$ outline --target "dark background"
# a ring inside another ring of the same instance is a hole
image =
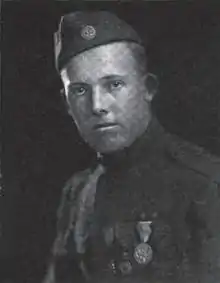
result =
[[[161,122],[168,130],[205,147],[215,154],[220,154],[220,123],[219,119],[220,97],[220,5],[193,1],[184,3],[156,1],[132,4],[128,2],[94,2],[88,1],[81,4],[70,4],[70,1],[56,1],[52,4],[44,4],[40,0],[37,5],[33,2],[28,4],[5,1],[2,7],[2,122],[3,144],[2,169],[5,192],[3,200],[5,233],[0,244],[1,251],[0,258],[2,260],[0,273],[2,277],[15,277],[17,282],[40,282],[51,244],[55,235],[56,212],[62,185],[71,174],[87,165],[93,154],[81,141],[71,120],[66,113],[59,91],[62,87],[54,68],[53,45],[53,34],[57,27],[59,18],[63,13],[78,9],[106,9],[114,12],[132,24],[148,43],[149,65],[150,71],[157,74],[160,82],[160,91],[154,102],[154,107]]]

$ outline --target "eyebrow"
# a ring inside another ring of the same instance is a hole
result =
[[[75,87],[85,85],[89,85],[87,83],[81,82],[70,82],[68,86],[68,88],[71,87]]]
[[[116,75],[112,74],[114,75],[108,75],[101,78],[101,80],[107,80],[116,79],[123,78],[126,76],[124,75]]]
[[[121,79],[125,78],[125,75],[118,75],[115,74],[111,75],[107,75],[99,79],[102,81],[105,81],[117,79]],[[69,87],[74,86],[89,85],[89,83],[85,82],[71,82],[70,80]]]

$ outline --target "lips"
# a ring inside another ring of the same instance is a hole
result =
[[[94,126],[95,131],[96,130],[107,129],[109,128],[109,129],[113,127],[118,126],[116,123],[104,122],[105,123],[100,123]]]

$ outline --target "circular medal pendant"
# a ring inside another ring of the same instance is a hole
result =
[[[123,261],[118,264],[118,268],[122,274],[123,275],[127,275],[131,274],[132,270],[132,266],[130,261],[126,260],[128,261]]]
[[[133,255],[138,264],[145,265],[146,265],[152,260],[153,256],[153,251],[150,245],[146,243],[140,243],[139,245],[135,247],[134,254],[135,255]]]

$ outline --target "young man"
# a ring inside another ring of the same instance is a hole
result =
[[[219,184],[220,160],[208,154],[203,150],[166,133],[152,113],[151,104],[155,91],[149,87],[149,75],[145,51],[141,39],[131,26],[109,12],[100,11],[96,12],[76,12],[63,16],[55,39],[56,57],[56,67],[62,79],[69,113],[72,117],[82,138],[97,152],[97,159],[91,167],[74,175],[67,183],[63,190],[61,203],[58,212],[57,236],[53,247],[51,260],[45,282],[61,283],[72,282],[141,282],[158,283],[197,282],[212,283],[219,282],[220,239],[219,238],[220,226],[216,217],[220,213]]]

